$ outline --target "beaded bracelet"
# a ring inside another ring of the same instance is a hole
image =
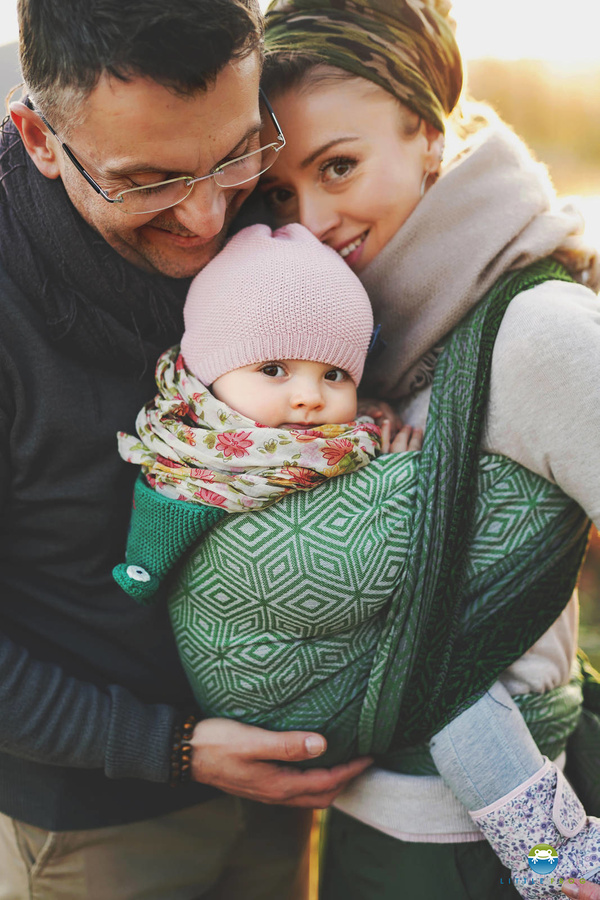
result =
[[[170,760],[171,765],[169,783],[172,788],[191,779],[191,762],[192,748],[191,741],[195,727],[198,721],[196,715],[189,713],[183,722],[176,725],[174,731],[172,748]]]

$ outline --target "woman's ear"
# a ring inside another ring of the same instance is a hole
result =
[[[27,152],[38,169],[46,178],[53,179],[60,177],[61,172],[59,162],[60,144],[50,133],[36,112],[20,101],[11,102],[9,109],[12,120],[19,132],[24,145]]]
[[[427,142],[427,148],[425,158],[425,168],[431,175],[435,175],[439,174],[439,170],[443,159],[445,142],[445,135],[428,122],[424,122],[425,134]]]

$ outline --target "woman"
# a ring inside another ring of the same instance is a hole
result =
[[[593,455],[600,432],[600,406],[596,395],[600,354],[600,319],[596,298],[584,285],[599,286],[598,260],[579,240],[580,220],[574,211],[555,211],[551,185],[516,137],[490,114],[475,127],[448,126],[463,84],[461,62],[448,17],[449,3],[429,1],[277,0],[268,10],[265,86],[287,139],[287,147],[260,186],[278,224],[298,220],[343,256],[367,286],[387,348],[374,360],[366,378],[368,394],[394,404],[405,421],[418,428],[426,425],[432,382],[448,364],[442,348],[462,322],[477,322],[478,311],[497,299],[498,291],[515,294],[497,332],[482,430],[472,429],[482,450],[508,458],[558,486],[600,525],[600,485]],[[392,771],[379,766],[362,776],[338,799],[330,824],[324,876],[324,898],[390,898],[414,893],[422,897],[505,897],[518,896],[476,828],[417,747],[388,763]],[[452,704],[444,677],[456,671],[452,655],[437,670],[437,685],[427,685],[427,671],[445,654],[444,634],[436,626],[451,612],[455,570],[442,573],[445,601],[428,608],[430,627],[422,632],[412,676],[404,684],[400,720],[391,731],[384,717],[373,724],[374,748],[392,746],[402,732],[417,744],[468,704]],[[511,694],[553,698],[568,685],[575,644],[576,606],[572,600],[545,634],[500,679]],[[483,783],[461,793],[460,775],[453,774],[452,751],[460,735],[485,758],[496,748],[496,737],[473,725],[466,710],[451,740],[433,742],[434,762],[444,761],[446,780],[471,811],[491,804]],[[513,631],[522,630],[565,573],[566,563],[536,585],[512,584],[510,590],[523,589],[525,618],[515,618]],[[463,537],[471,519],[460,517],[473,492],[465,489],[443,498],[452,521],[442,536],[454,535],[457,560],[465,555]],[[514,840],[505,846],[494,819],[506,810],[503,803],[475,819],[503,860],[514,869]],[[562,261],[582,285],[567,281],[553,265],[538,282],[527,281],[530,265],[551,256]],[[521,783],[546,784],[532,750]],[[519,723],[498,685],[491,692],[507,710],[506,735]],[[416,578],[426,579],[436,543],[431,539],[427,559]],[[462,460],[477,455],[466,443],[459,454]],[[499,534],[490,536],[490,553],[495,550]],[[393,678],[385,687],[395,701]],[[509,625],[496,633],[510,639]],[[516,853],[527,863],[525,844]],[[450,393],[461,390],[460,374]],[[411,703],[411,687],[422,703]],[[435,496],[428,508],[444,504]],[[447,715],[434,716],[445,703]],[[462,429],[458,413],[454,433]]]

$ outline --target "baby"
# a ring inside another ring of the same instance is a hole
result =
[[[137,437],[119,434],[120,455],[143,468],[137,483],[126,564],[115,567],[115,579],[140,602],[152,602],[162,579],[182,561],[169,585],[169,611],[181,659],[203,714],[230,717],[275,730],[314,730],[326,735],[328,748],[315,764],[330,765],[369,750],[378,675],[377,654],[405,573],[418,480],[420,452],[381,455],[382,434],[371,418],[356,418],[358,387],[372,337],[372,312],[363,287],[338,254],[297,224],[275,231],[259,224],[237,234],[193,282],[185,307],[185,331],[181,344],[162,355],[157,366],[158,395],[138,414]],[[512,699],[499,683],[432,737],[431,748],[436,767],[468,809],[494,801],[544,763]],[[494,497],[473,527],[471,569],[482,593],[495,577],[477,543],[486,544],[491,512],[502,504]],[[403,428],[391,444],[394,451],[419,451],[422,434]],[[556,504],[555,487],[542,481],[538,509]],[[480,465],[488,471],[517,464],[483,456]],[[498,490],[493,478],[480,494]],[[393,755],[381,762],[393,768]],[[415,652],[409,641],[404,653]]]
[[[184,309],[185,331],[180,345],[164,353],[157,364],[158,395],[140,411],[136,425],[138,436],[119,434],[119,451],[125,460],[141,465],[125,562],[113,574],[123,589],[142,603],[153,603],[162,580],[185,555],[185,563],[170,584],[169,609],[182,660],[202,712],[241,718],[268,727],[324,726],[329,746],[327,762],[355,752],[356,722],[383,614],[400,568],[398,562],[412,512],[419,453],[422,432],[402,427],[390,442],[389,421],[380,430],[369,417],[357,417],[357,390],[373,335],[373,315],[365,289],[340,256],[295,223],[274,232],[260,224],[239,232],[193,282]],[[403,475],[373,466],[375,458],[391,449],[390,461],[400,452],[408,460]],[[247,653],[254,648],[261,656],[261,682],[249,698]],[[249,518],[261,528],[261,539],[247,553],[242,537],[255,527],[246,517],[226,514],[261,512]],[[299,665],[299,651],[306,658],[294,684],[280,675]],[[379,552],[367,549],[371,531],[378,536]],[[340,672],[329,658],[346,660]],[[346,673],[354,668],[349,697]],[[235,596],[244,598],[243,609],[230,601]],[[344,708],[344,728],[339,728],[339,708]],[[275,577],[283,564],[287,578]],[[203,586],[192,601],[193,585]],[[337,510],[331,524],[322,520]],[[230,618],[236,609],[244,622]],[[292,522],[307,519],[299,529]],[[248,571],[256,563],[262,571]]]
[[[336,252],[322,244],[301,225],[289,225],[273,233],[267,226],[257,225],[236,234],[219,256],[194,279],[184,309],[185,331],[180,346],[164,353],[157,364],[158,397],[146,405],[137,418],[138,438],[119,433],[119,451],[125,460],[140,464],[145,478],[138,483],[128,555],[137,565],[117,566],[114,575],[124,589],[140,600],[152,598],[162,578],[188,546],[178,545],[178,555],[157,545],[173,540],[173,532],[155,534],[146,564],[131,546],[138,538],[140,507],[163,511],[162,499],[195,501],[191,517],[207,516],[205,505],[219,511],[244,512],[265,508],[292,491],[308,490],[337,475],[357,471],[380,453],[420,450],[422,434],[406,425],[391,439],[389,418],[378,429],[369,417],[357,417],[357,389],[372,338],[373,320],[369,299],[360,282]],[[177,504],[171,508],[181,516],[184,508]],[[208,528],[216,520],[208,516]]]

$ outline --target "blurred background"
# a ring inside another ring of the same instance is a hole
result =
[[[526,141],[538,159],[546,163],[559,194],[566,197],[574,195],[586,218],[588,235],[600,248],[600,0],[501,0],[453,0],[453,13],[457,23],[457,36],[467,67],[467,91],[474,99],[487,101]],[[581,610],[581,644],[600,669],[600,542],[595,531],[580,582]],[[16,50],[17,31],[16,0],[0,0],[0,91],[3,97],[20,79]],[[264,10],[269,0],[260,0]]]
[[[600,244],[600,0],[503,0],[499,3],[488,0],[453,0],[453,14],[457,24],[457,38],[467,65],[467,93],[475,99],[488,102],[526,141],[536,157],[547,165],[558,194],[565,197],[574,196],[586,219],[586,231],[596,246]],[[580,643],[596,667],[600,669],[600,540],[594,528],[586,563],[580,577],[581,620]]]

